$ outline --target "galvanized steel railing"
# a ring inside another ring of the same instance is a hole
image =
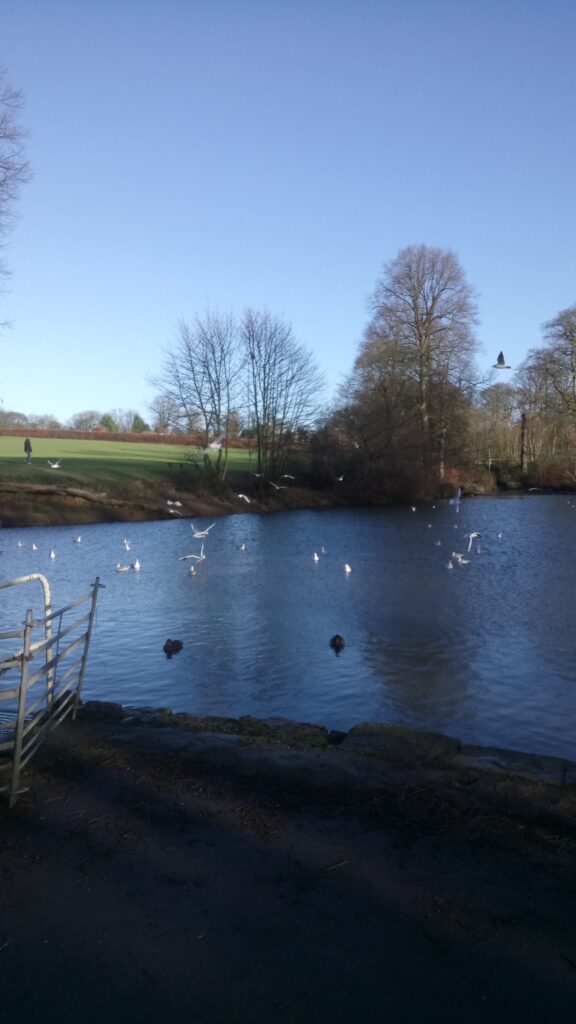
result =
[[[19,794],[25,791],[19,782],[22,770],[50,732],[70,714],[75,717],[79,703],[100,583],[97,577],[90,591],[75,601],[53,612],[48,580],[39,573],[0,583],[0,589],[34,581],[40,582],[43,588],[44,614],[42,618],[34,618],[32,610],[28,609],[23,629],[0,633],[0,640],[22,640],[21,648],[0,663],[0,793],[7,793],[10,807],[14,806]],[[88,607],[76,617],[73,613],[82,606]]]

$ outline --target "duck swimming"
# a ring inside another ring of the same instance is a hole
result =
[[[168,659],[175,653],[179,652],[183,647],[183,642],[179,640],[167,639],[163,647],[163,649]]]

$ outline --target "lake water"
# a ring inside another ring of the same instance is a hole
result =
[[[205,561],[179,560],[182,555],[200,552],[201,541],[193,538],[189,519],[146,523],[1,530],[0,579],[4,580],[38,571],[49,577],[55,608],[85,593],[98,575],[102,583],[82,698],[115,701],[134,706],[163,706],[198,714],[282,716],[344,729],[366,719],[440,731],[469,742],[576,758],[576,501],[565,497],[536,495],[511,499],[466,499],[458,509],[446,502],[416,507],[315,511],[233,516],[218,519],[204,542]],[[21,623],[27,605],[40,615],[43,603],[39,584],[0,591],[0,632]],[[182,640],[183,650],[168,660],[162,649],[167,637]],[[345,637],[346,648],[337,656],[328,643],[335,632]],[[118,573],[115,566],[137,560],[142,570]],[[195,528],[207,528],[212,520],[197,518]],[[467,553],[470,532],[481,533]],[[469,563],[461,565],[451,552],[463,554]],[[123,538],[133,541],[127,553]]]

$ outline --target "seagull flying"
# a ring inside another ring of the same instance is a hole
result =
[[[193,537],[199,539],[207,537],[210,529],[217,524],[213,523],[208,527],[204,530],[197,530],[192,523],[190,525],[193,532]]]
[[[58,460],[54,462],[47,460],[48,464],[52,469],[56,469],[61,468],[61,462],[62,461]]]
[[[202,542],[200,553],[199,555],[195,554],[189,554],[184,556],[180,556],[178,560],[188,560],[192,559],[200,561],[204,561],[206,557],[204,553],[204,546]]]
[[[244,494],[241,493],[236,495],[237,497],[238,498],[243,500],[247,503],[250,504],[251,502],[249,497]]]
[[[473,544],[474,539],[480,537],[482,533],[478,532],[473,532],[469,534],[469,539],[467,551],[470,552],[471,549]]]
[[[218,451],[222,448],[222,443],[225,439],[225,434],[221,434],[211,442],[202,450],[201,454],[205,455],[210,453],[210,451]]]

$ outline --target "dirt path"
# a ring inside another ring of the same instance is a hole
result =
[[[576,797],[494,776],[413,769],[338,751],[252,745],[246,738],[80,720],[63,725],[29,773],[30,790],[11,812],[0,807],[0,996],[3,1020],[19,1024],[149,1022],[230,1024],[464,1022],[571,1024],[576,1020]]]

